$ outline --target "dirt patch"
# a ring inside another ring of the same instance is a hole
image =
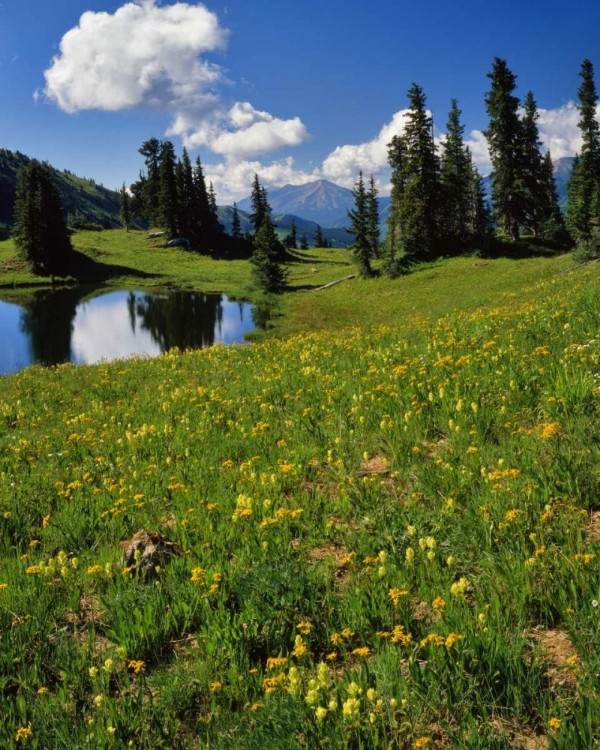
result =
[[[434,458],[446,448],[449,446],[449,442],[447,438],[440,438],[436,443],[426,442],[422,443],[427,450],[426,456],[430,458]]]
[[[318,547],[309,550],[308,557],[311,562],[320,562],[332,560],[335,570],[334,574],[336,585],[343,586],[347,582],[349,574],[348,566],[352,559],[348,553],[347,549],[342,546],[327,545]]]
[[[586,538],[590,543],[594,543],[600,541],[600,510],[591,511],[585,531]]]
[[[359,475],[364,475],[375,474],[384,475],[389,474],[390,470],[390,462],[384,455],[377,455],[361,463]]]
[[[431,620],[434,612],[427,602],[423,601],[415,600],[411,600],[411,609],[412,615],[414,620],[418,621]]]
[[[538,734],[530,727],[524,726],[515,720],[497,719],[491,720],[491,725],[500,737],[508,739],[510,746],[519,750],[546,750],[549,746],[549,740],[546,735]]]
[[[163,535],[156,532],[148,532],[144,529],[140,529],[131,539],[120,542],[126,565],[134,576],[139,571],[144,571],[148,579],[155,577],[157,568],[170,558],[184,554],[180,546]]]
[[[552,686],[556,688],[561,687],[574,688],[577,680],[575,674],[578,662],[577,652],[570,639],[569,635],[564,630],[558,629],[545,630],[537,627],[530,634],[542,651],[543,659],[550,665],[545,674]]]

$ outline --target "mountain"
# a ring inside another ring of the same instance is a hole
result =
[[[274,214],[288,214],[300,217],[314,222],[323,227],[337,226],[341,217],[345,217],[347,210],[354,207],[354,199],[351,190],[336,185],[326,180],[321,179],[314,182],[298,185],[287,185],[281,188],[269,190],[268,199]],[[238,202],[238,208],[248,212],[252,212],[251,199],[248,197]]]
[[[554,161],[554,174],[560,205],[563,210],[566,208],[568,185],[572,170],[574,157],[563,157]]]
[[[291,221],[295,221],[299,244],[300,238],[304,234],[309,246],[313,246],[317,227],[317,223],[295,215],[273,212],[272,217],[278,235],[282,240],[289,232]],[[322,228],[322,235],[329,241],[333,247],[344,248],[349,246],[354,238],[342,228]],[[218,206],[218,219],[229,234],[232,230],[233,207],[229,206]],[[250,214],[246,211],[240,209],[238,203],[238,211],[242,232],[253,232],[254,228],[250,220]]]
[[[61,171],[51,167],[57,188],[58,188],[66,215],[75,216],[81,220],[110,227],[121,227],[121,222],[119,217],[120,203],[119,193],[97,184],[92,180],[78,177],[68,171]],[[14,221],[14,209],[17,171],[32,160],[20,152],[13,152],[6,149],[0,149],[0,224],[12,225]]]

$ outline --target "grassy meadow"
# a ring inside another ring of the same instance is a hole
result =
[[[598,501],[600,382],[600,269],[596,263],[567,273],[573,257],[514,260],[460,259],[442,262],[396,281],[351,281],[325,291],[284,295],[274,333],[300,333],[259,343],[90,366],[33,367],[0,381],[0,748],[292,749],[347,748],[585,749],[600,746],[600,505]],[[244,286],[247,268],[181,254],[191,265],[172,264],[180,285],[214,283],[218,292]],[[292,286],[310,288],[350,273],[339,251],[318,251],[292,271]],[[125,561],[121,544],[143,528],[168,540],[158,569],[147,575],[139,553]],[[123,249],[116,264],[135,269],[135,250],[126,261]]]

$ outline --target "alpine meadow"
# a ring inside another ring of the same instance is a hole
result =
[[[28,84],[21,55],[45,77],[27,104],[37,131],[34,148],[24,119],[0,150],[0,521],[0,748],[8,750],[205,750],[589,750],[600,747],[600,115],[593,60],[585,56],[600,22],[595,10],[585,41],[564,21],[566,77],[529,91],[542,80],[523,40],[538,28],[525,10],[522,33],[485,7],[486,31],[467,17],[464,32],[445,17],[449,36],[473,45],[468,70],[454,47],[432,74],[423,9],[393,10],[395,27],[415,28],[414,39],[397,39],[392,80],[380,55],[391,27],[353,2],[273,18],[272,6],[232,4],[218,13],[199,3],[137,0],[84,12],[70,0],[53,17],[38,6],[47,28],[27,37],[31,49],[44,38],[47,60],[22,50],[0,63],[0,89],[8,66]],[[361,133],[391,90],[406,90],[405,104],[370,142]],[[312,32],[321,58],[293,68]],[[479,61],[481,47],[488,65],[472,88],[460,81]],[[225,298],[245,328],[244,341],[223,313]],[[558,48],[557,32],[544,43],[538,34],[548,67]],[[126,298],[122,322],[107,300],[119,291]],[[5,18],[15,34],[30,22],[18,12]],[[423,68],[424,84],[412,82],[412,56]],[[94,165],[117,189],[85,176]],[[494,52],[505,45],[524,72]],[[266,110],[281,80],[277,116]],[[329,54],[350,67],[327,68]]]

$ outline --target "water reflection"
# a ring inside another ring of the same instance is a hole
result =
[[[182,349],[207,347],[218,341],[229,343],[242,341],[244,334],[256,327],[253,317],[253,307],[246,303],[231,302],[223,295],[175,291],[157,294],[124,291],[101,293],[96,289],[78,287],[72,289],[38,290],[27,298],[18,297],[18,305],[0,301],[0,374],[14,371],[33,363],[52,365],[70,361],[89,363],[134,355],[154,355],[175,347]]]

